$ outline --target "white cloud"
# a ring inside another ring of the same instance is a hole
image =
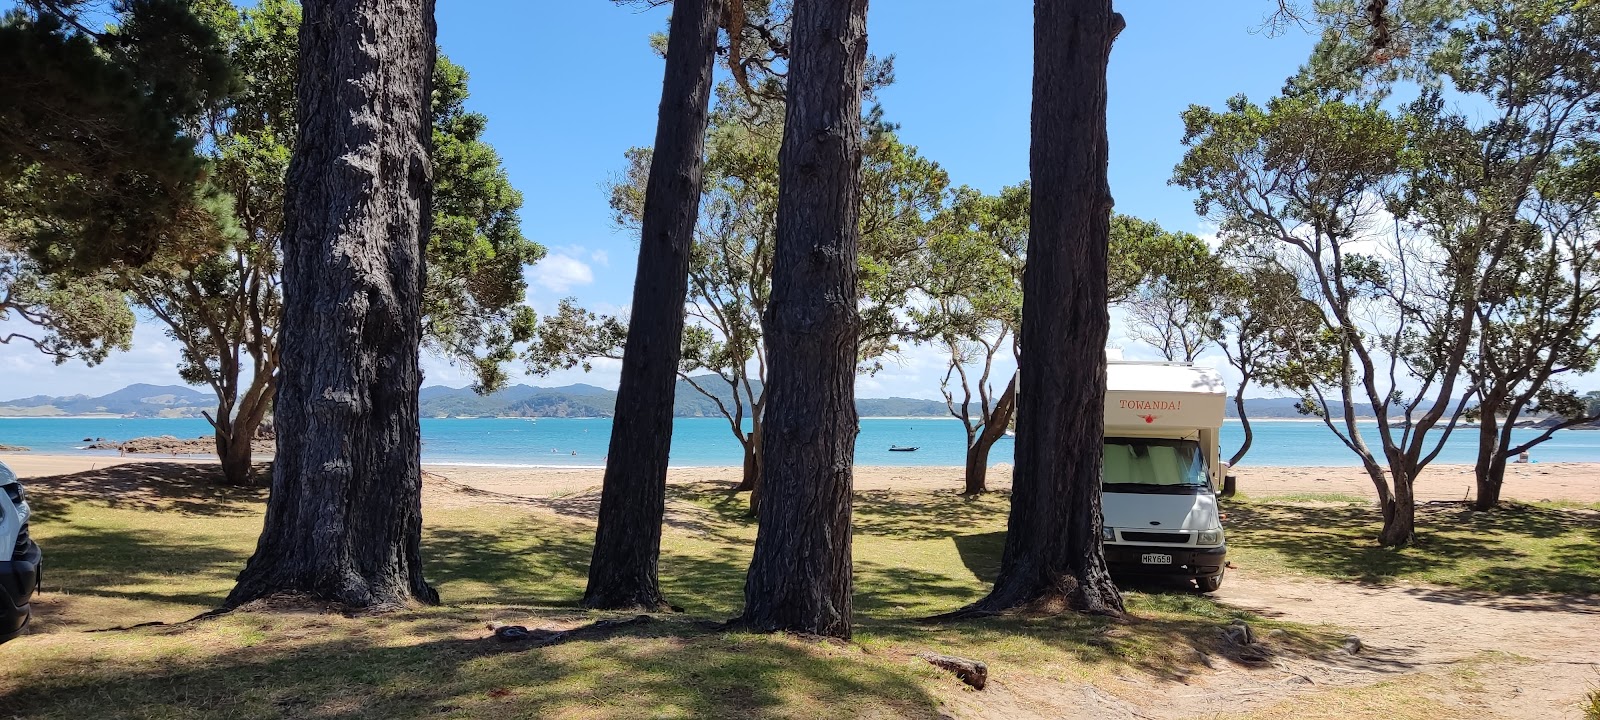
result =
[[[590,253],[590,259],[595,263],[603,267],[609,267],[609,255],[604,249],[596,249]]]
[[[554,293],[564,293],[577,286],[587,285],[594,282],[594,274],[592,268],[583,261],[565,253],[555,253],[549,255],[534,266],[529,272],[530,278],[533,283]]]

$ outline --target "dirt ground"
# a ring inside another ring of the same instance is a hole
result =
[[[1373,696],[1398,705],[1424,701],[1437,718],[1459,717],[1520,719],[1578,717],[1577,704],[1586,690],[1600,684],[1600,597],[1537,595],[1480,595],[1449,589],[1403,584],[1365,585],[1234,569],[1217,596],[1223,603],[1269,618],[1331,627],[1359,638],[1360,650],[1312,657],[1284,653],[1248,665],[1223,658],[1202,658],[1207,670],[1176,679],[1133,674],[1090,683],[1070,682],[1031,687],[995,677],[987,691],[947,697],[949,713],[960,718],[1178,718],[1235,716],[1273,718],[1367,716]],[[520,505],[591,518],[598,505],[600,470],[429,466],[425,480],[425,507]],[[1240,468],[1242,491],[1256,497],[1334,493],[1371,496],[1371,483],[1354,468]],[[1600,501],[1600,464],[1555,463],[1511,466],[1506,496],[1523,500]],[[961,468],[858,468],[858,490],[953,490],[960,486]],[[7,454],[0,457],[22,477],[66,474],[142,461],[136,458]],[[1419,482],[1419,499],[1457,499],[1471,480],[1470,467],[1438,466]],[[147,490],[138,465],[104,472],[94,491],[134,500]],[[739,469],[674,469],[670,481],[736,483]],[[676,499],[668,505],[669,523],[705,509]],[[991,488],[1009,487],[1009,467],[991,471]]]

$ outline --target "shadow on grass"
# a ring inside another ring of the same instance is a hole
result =
[[[604,639],[512,652],[491,640],[447,639],[400,645],[382,634],[339,632],[349,621],[335,621],[326,640],[243,648],[132,667],[114,664],[53,668],[41,661],[0,697],[0,706],[23,717],[88,719],[120,716],[130,707],[149,717],[202,717],[487,718],[595,716],[740,718],[795,714],[843,716],[874,712],[880,716],[937,718],[936,703],[910,665],[865,662],[861,653],[823,647],[784,637],[712,633],[685,623],[653,623]],[[207,623],[202,624],[156,634],[206,633]]]
[[[266,485],[245,487],[225,485],[219,464],[206,463],[136,462],[112,465],[80,473],[26,479],[30,504],[40,517],[63,516],[69,501],[86,501],[112,508],[213,517],[235,517],[261,512],[267,495]],[[271,463],[261,463],[254,467],[255,478],[271,478]]]
[[[992,492],[974,496],[963,495],[955,490],[913,492],[881,490],[857,491],[853,524],[856,533],[906,540],[920,540],[959,537],[976,529],[991,527],[1003,529],[1009,510],[1009,492]]]
[[[48,537],[47,567],[45,589],[69,594],[207,606],[220,603],[223,594],[194,589],[212,582],[225,590],[244,564],[247,554],[235,548],[197,536],[180,536],[147,530],[131,531],[99,528],[91,532],[68,532]],[[183,576],[182,590],[173,590],[169,580],[175,576]]]
[[[1234,503],[1228,507],[1230,542],[1239,548],[1272,550],[1285,567],[1317,575],[1368,582],[1385,582],[1404,577],[1443,584],[1469,591],[1492,593],[1600,593],[1600,516],[1591,511],[1518,505],[1491,512],[1475,512],[1457,503],[1423,505],[1418,508],[1418,541],[1400,550],[1379,547],[1374,540],[1379,528],[1376,508],[1366,505],[1311,507],[1271,503]]]

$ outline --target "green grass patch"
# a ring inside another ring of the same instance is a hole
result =
[[[1269,572],[1286,572],[1365,582],[1409,580],[1490,593],[1554,592],[1588,594],[1600,591],[1600,511],[1545,503],[1508,505],[1494,511],[1477,512],[1462,504],[1432,504],[1418,507],[1418,541],[1398,550],[1379,547],[1375,541],[1382,523],[1377,508],[1369,503],[1312,507],[1275,498],[1270,501],[1235,500],[1227,504],[1230,557],[1237,565]]]

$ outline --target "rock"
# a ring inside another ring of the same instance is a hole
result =
[[[1237,659],[1244,662],[1255,663],[1260,663],[1268,661],[1273,653],[1269,647],[1259,643],[1254,643],[1243,648],[1237,655]]]
[[[94,438],[90,437],[86,437],[81,441],[86,442],[95,442]]]
[[[1241,646],[1248,646],[1258,643],[1251,627],[1241,620],[1237,620],[1228,626],[1220,630],[1222,637],[1230,643]]]
[[[965,658],[934,653],[919,653],[918,657],[936,666],[955,674],[960,680],[977,690],[983,690],[987,680],[987,667],[985,663]]]
[[[526,627],[518,625],[506,625],[494,628],[494,637],[503,642],[508,642],[519,641],[527,638],[530,634]]]
[[[26,452],[30,451],[30,448],[22,446],[16,446],[12,445],[0,444],[0,452]]]
[[[1281,628],[1276,628],[1267,632],[1267,637],[1269,640],[1282,641],[1289,637],[1289,633],[1285,630]]]
[[[1341,648],[1347,653],[1353,655],[1357,654],[1362,650],[1363,646],[1361,639],[1355,635],[1351,635],[1346,637]]]

